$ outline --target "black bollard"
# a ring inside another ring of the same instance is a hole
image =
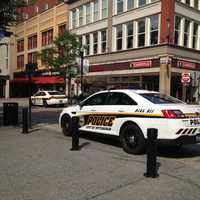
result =
[[[78,151],[79,149],[79,118],[77,117],[72,117],[71,121],[72,135],[72,146],[71,151]]]
[[[29,99],[29,108],[28,106],[29,110],[28,108],[29,112],[28,110],[29,118],[29,127],[31,130],[32,126],[32,116],[31,118],[32,113],[31,108],[32,107],[31,96]]]
[[[148,129],[147,130],[147,170],[144,176],[147,177],[155,178],[159,176],[157,172],[157,142],[158,130],[154,128],[150,128]]]
[[[28,133],[28,108],[23,108],[22,111],[22,133],[25,133],[23,134]]]

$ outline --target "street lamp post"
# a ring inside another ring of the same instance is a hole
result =
[[[83,85],[84,87],[83,82],[83,56],[84,52],[81,48],[80,52],[81,64],[80,68],[81,66],[80,73],[80,79],[81,91],[82,97],[83,95],[84,89]]]

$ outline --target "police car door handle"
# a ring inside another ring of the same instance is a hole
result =
[[[119,112],[125,112],[125,111],[121,109],[119,110],[117,111]]]
[[[95,109],[91,109],[92,112],[93,110],[93,112],[97,110]]]

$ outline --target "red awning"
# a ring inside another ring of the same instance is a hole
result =
[[[57,76],[44,76],[42,77],[31,77],[31,82],[34,82],[36,84],[63,84],[64,82],[64,78]],[[26,77],[21,77],[17,78],[15,78],[15,79],[11,81],[13,82],[27,82],[25,83],[29,82],[29,79]]]

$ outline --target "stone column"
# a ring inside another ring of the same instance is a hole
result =
[[[170,95],[171,89],[171,58],[167,57],[162,57],[164,58],[160,58],[160,69],[159,86],[159,92],[163,94]]]

